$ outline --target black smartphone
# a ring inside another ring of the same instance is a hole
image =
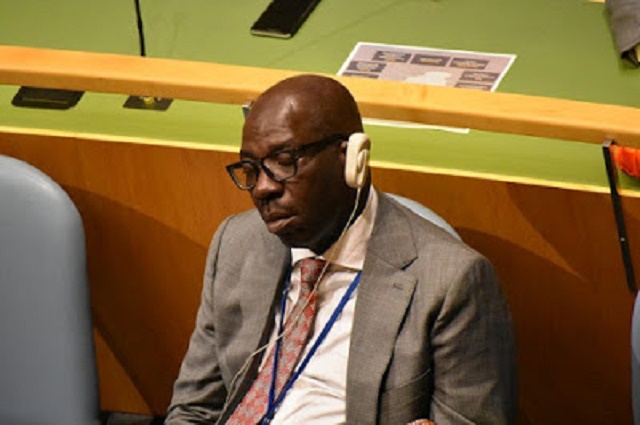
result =
[[[297,31],[313,10],[320,0],[272,0],[272,1],[251,28],[251,33],[255,35],[276,37],[281,38],[291,38]]]

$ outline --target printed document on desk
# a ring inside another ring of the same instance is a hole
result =
[[[444,49],[358,42],[340,69],[337,75],[388,80],[402,81],[410,83],[441,86],[490,91],[494,91],[509,69],[516,57],[512,54],[503,54]],[[468,133],[468,129],[435,126],[380,120],[365,120],[369,124],[422,128],[431,128],[457,132]]]

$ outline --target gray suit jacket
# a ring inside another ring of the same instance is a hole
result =
[[[348,424],[403,424],[419,418],[432,418],[438,424],[501,424],[513,422],[516,399],[515,388],[515,352],[510,316],[492,268],[486,259],[445,232],[381,194],[378,212],[367,252],[357,298],[348,363],[346,413]],[[219,228],[210,246],[201,304],[194,333],[175,386],[167,424],[212,423],[232,412],[256,375],[261,355],[254,356],[249,367],[234,380],[249,355],[266,341],[272,331],[274,310],[280,296],[283,278],[290,261],[290,250],[267,231],[256,210],[227,219]]]
[[[636,45],[640,44],[640,2],[637,0],[606,0],[605,4],[607,9],[611,28],[618,52],[623,56],[628,55],[629,59],[638,64],[638,59],[635,55],[634,49]]]

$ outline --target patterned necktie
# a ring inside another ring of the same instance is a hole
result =
[[[321,259],[308,258],[300,261],[301,269],[301,290],[298,300],[291,311],[286,320],[278,358],[275,395],[276,399],[289,379],[302,353],[311,333],[316,312],[317,293],[312,290],[322,271],[326,262]],[[240,425],[257,424],[267,412],[269,394],[272,378],[275,348],[272,349],[266,362],[251,387],[226,423],[230,425]]]

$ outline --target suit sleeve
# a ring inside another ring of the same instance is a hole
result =
[[[483,257],[478,256],[466,269],[462,270],[447,291],[440,311],[434,325],[432,337],[433,350],[434,388],[431,404],[431,414],[437,425],[458,424],[509,424],[514,422],[516,399],[515,345],[510,314],[491,264]]]
[[[220,227],[216,233],[209,248],[206,264],[201,302],[197,316],[195,329],[191,337],[188,349],[180,369],[179,375],[174,385],[173,394],[165,423],[170,425],[215,423],[219,417],[223,408],[227,394],[226,388],[221,375],[217,352],[216,337],[216,331],[213,318],[213,283],[216,271],[216,263],[224,230],[228,222],[228,218]]]

